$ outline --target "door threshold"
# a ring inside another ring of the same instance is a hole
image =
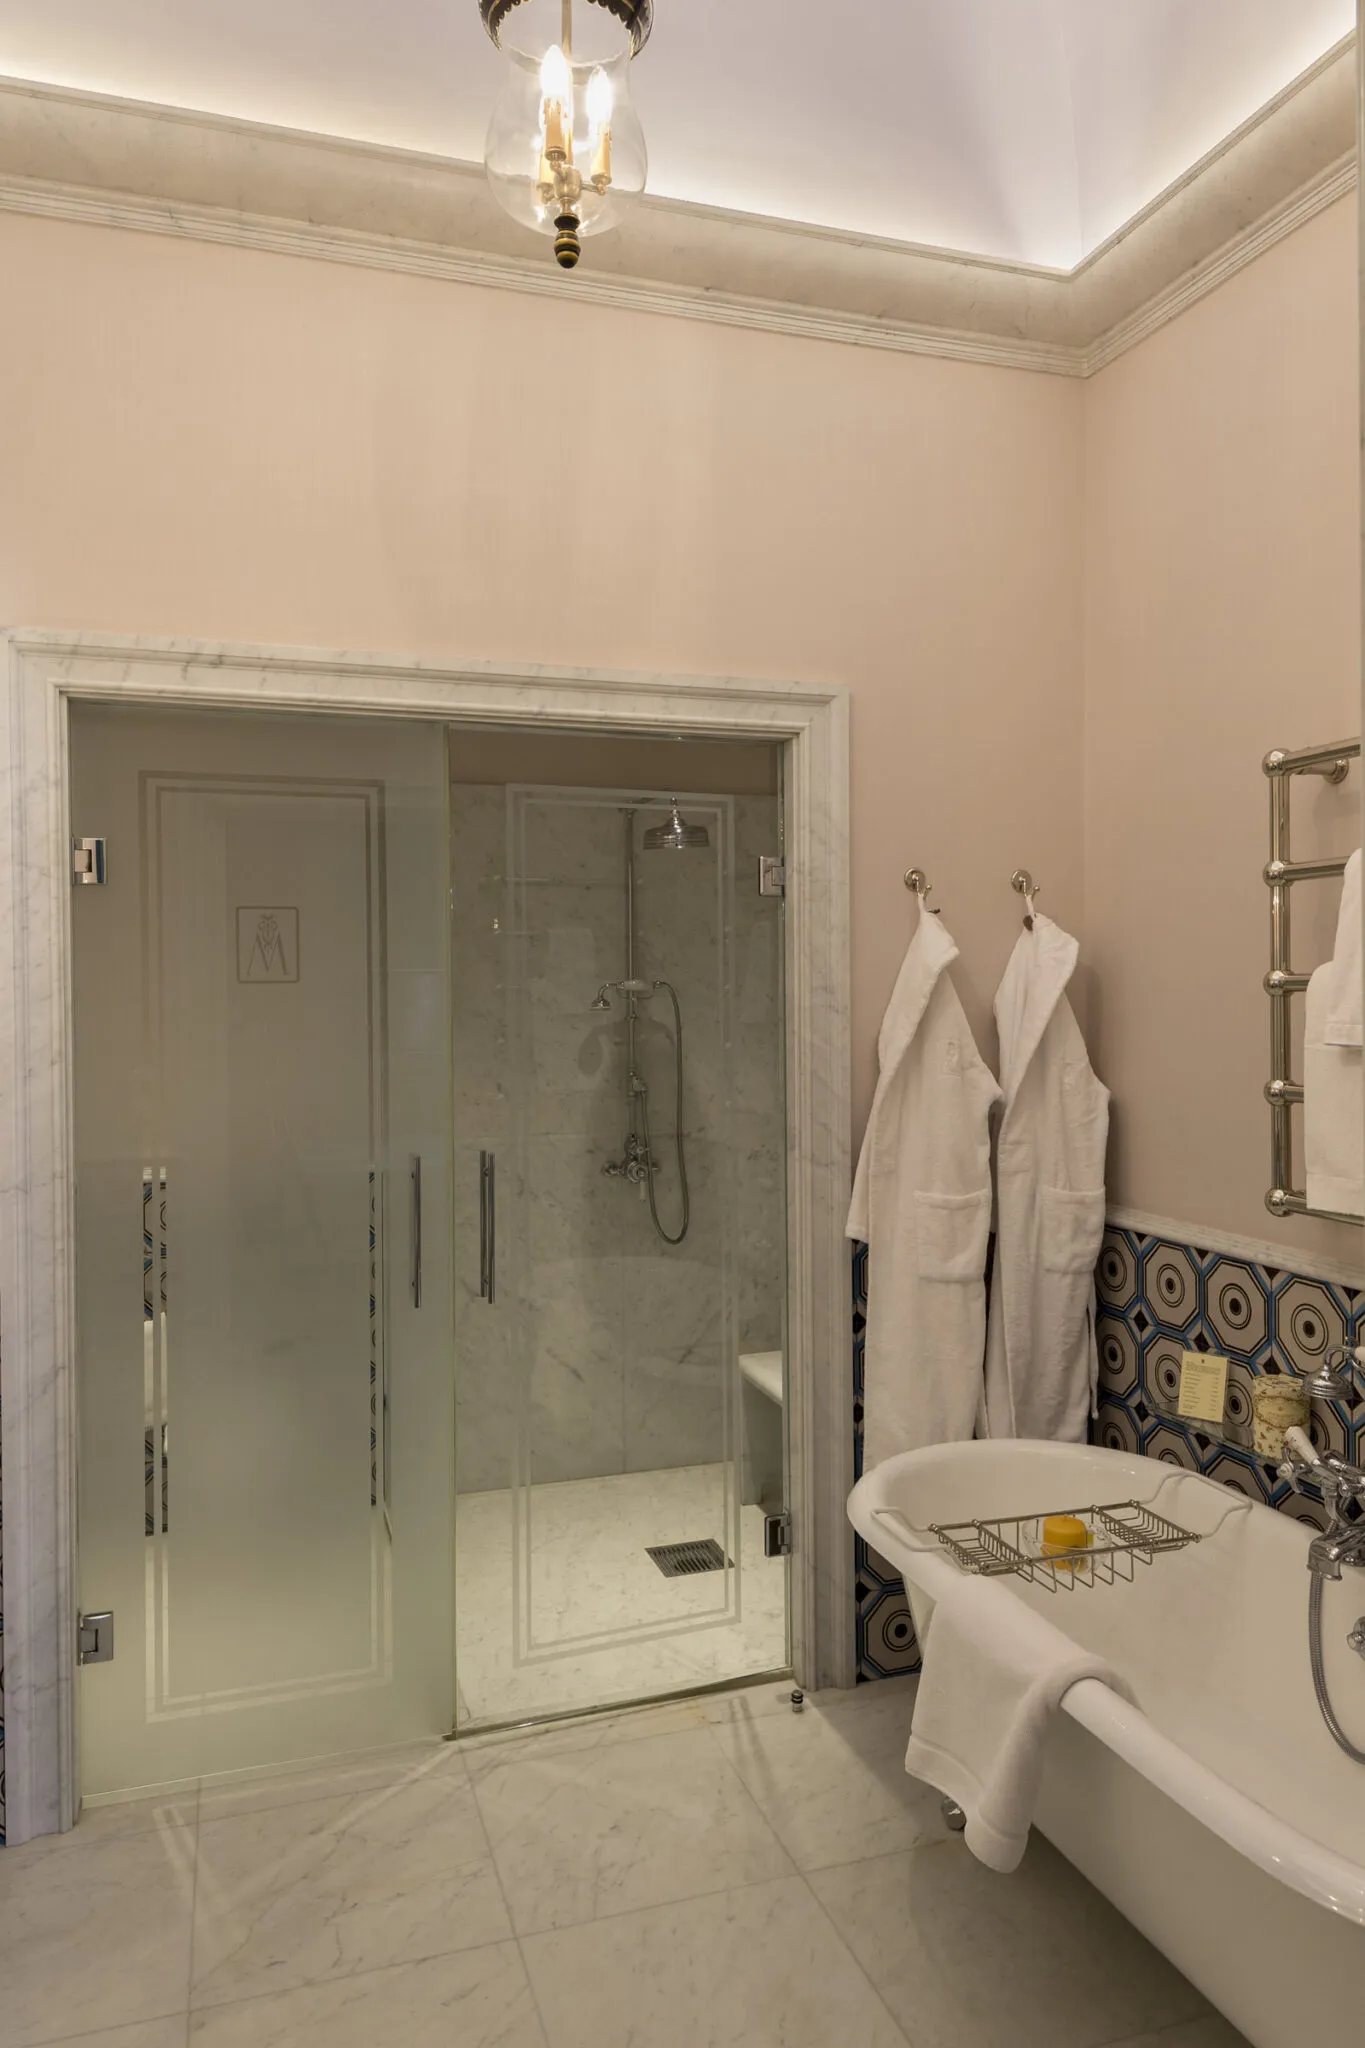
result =
[[[769,1684],[793,1681],[792,1667],[784,1666],[760,1673],[644,1695],[626,1701],[504,1719],[492,1717],[472,1720],[456,1728],[445,1740],[455,1743],[492,1735],[526,1732],[577,1722],[593,1722],[611,1718],[623,1718],[661,1706],[754,1689]]]

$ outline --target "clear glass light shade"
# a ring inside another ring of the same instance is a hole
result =
[[[644,190],[647,174],[647,153],[643,131],[630,98],[630,42],[618,32],[615,57],[579,61],[580,41],[571,65],[557,42],[538,54],[510,48],[507,33],[503,33],[504,82],[490,119],[485,158],[490,183],[503,208],[522,225],[553,235],[559,214],[572,211],[584,237],[615,226],[625,205]],[[562,138],[568,155],[556,184],[550,150]]]

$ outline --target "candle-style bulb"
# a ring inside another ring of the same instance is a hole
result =
[[[541,64],[541,93],[546,101],[557,101],[562,107],[566,107],[572,95],[572,70],[563,50],[557,43],[547,50]]]
[[[542,121],[544,132],[544,154],[552,162],[569,160],[571,156],[573,117],[572,99],[573,89],[572,71],[564,52],[558,45],[552,45],[546,53],[541,66]]]

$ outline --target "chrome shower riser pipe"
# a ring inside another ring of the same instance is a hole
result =
[[[635,871],[633,826],[636,813],[634,809],[626,809],[623,814],[625,847],[625,983],[636,982],[635,953]],[[626,1046],[628,1129],[631,1136],[640,1137],[638,1113],[637,1066],[637,1034],[638,998],[628,989],[623,992],[626,1006]]]
[[[623,808],[625,875],[625,975],[619,983],[603,984],[597,1003],[603,1007],[607,989],[614,988],[624,997],[626,1021],[626,1084],[628,1123],[625,1160],[603,1170],[638,1183],[641,1164],[652,1225],[659,1238],[671,1247],[683,1243],[690,1226],[690,1202],[683,1129],[683,1054],[681,1009],[675,988],[664,979],[642,984],[636,974],[636,886],[634,824],[636,808]],[[656,1185],[657,1168],[651,1148],[647,1085],[638,1068],[638,1025],[640,996],[666,990],[673,1008],[675,1033],[675,1077],[674,1142],[681,1196],[681,1220],[677,1235],[670,1234],[659,1216]]]

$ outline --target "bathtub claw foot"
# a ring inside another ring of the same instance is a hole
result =
[[[950,1798],[944,1797],[941,1801],[941,1815],[946,1826],[951,1832],[960,1833],[965,1830],[967,1823],[967,1816],[963,1808]]]

